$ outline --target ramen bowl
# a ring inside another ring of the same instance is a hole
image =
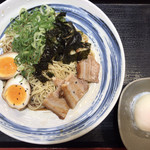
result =
[[[92,44],[92,49],[94,53],[96,61],[100,64],[99,83],[91,83],[89,89],[89,90],[86,94],[80,101],[74,109],[70,110],[64,120],[60,120],[56,115],[49,111],[32,111],[28,109],[21,111],[15,110],[10,108],[0,96],[0,130],[4,133],[16,139],[26,142],[38,144],[52,144],[61,143],[75,139],[87,133],[93,129],[101,123],[107,116],[111,111],[115,105],[121,91],[124,79],[125,69],[125,60],[123,47],[118,33],[114,26],[107,16],[94,4],[87,0],[56,0],[42,0],[44,1],[36,0],[27,0],[23,1],[17,0],[8,0],[0,5],[0,20],[2,20],[0,23],[0,38],[4,37],[4,32],[10,23],[10,19],[18,16],[20,9],[23,8],[30,10],[40,6],[46,4],[54,8],[56,12],[62,11],[66,12],[66,20],[72,21],[76,28],[77,28],[86,34]],[[3,51],[1,48],[0,52],[2,55]]]

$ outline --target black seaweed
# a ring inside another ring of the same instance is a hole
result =
[[[67,63],[68,64],[71,62],[75,61],[79,61],[83,59],[86,59],[90,51],[90,43],[88,43],[82,42],[82,37],[80,33],[80,32],[77,31],[73,25],[72,22],[68,22],[62,19],[67,15],[63,12],[56,17],[56,19],[55,28],[52,30],[46,32],[46,45],[45,50],[47,50],[43,52],[48,52],[49,50],[50,61],[53,59],[57,61],[63,61],[63,63]],[[84,50],[81,54],[81,52],[78,53],[76,50],[79,48],[84,48]],[[75,52],[75,54],[71,55],[70,53],[73,49]]]
[[[54,74],[51,72],[47,72],[46,75],[50,78],[54,77]]]
[[[41,76],[42,72],[42,70],[47,70],[48,68],[48,63],[52,63],[53,60],[57,61],[61,61],[64,63],[68,64],[75,61],[79,61],[83,59],[86,59],[90,51],[91,44],[90,43],[82,42],[82,37],[80,33],[80,32],[77,31],[72,23],[73,22],[67,22],[65,19],[66,13],[62,12],[60,14],[56,16],[55,25],[54,23],[54,28],[50,30],[45,33],[46,38],[46,42],[44,51],[38,64],[34,65],[35,69],[36,70],[34,74],[41,82],[45,81],[46,83],[46,80],[43,80],[43,76],[42,79],[37,76]],[[79,48],[83,48],[83,51],[77,52],[77,48],[78,50]],[[73,55],[72,53],[71,55],[71,51],[74,51]]]
[[[36,78],[42,82],[43,83],[47,82],[48,81],[50,80],[41,74],[40,75],[36,75]]]

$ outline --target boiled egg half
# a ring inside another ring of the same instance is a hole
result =
[[[8,53],[7,53],[0,55],[0,79],[5,80],[9,79],[13,77],[18,73],[17,69],[17,65],[15,64],[14,59],[18,54],[19,53],[14,52],[10,52]]]
[[[24,108],[25,108],[29,101],[30,97],[30,93],[31,91],[30,86],[28,82],[23,76],[19,75],[16,76],[8,80],[3,90],[2,95],[3,99],[7,102],[10,107],[20,110]]]

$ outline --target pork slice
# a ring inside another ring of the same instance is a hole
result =
[[[99,82],[98,75],[99,77],[100,64],[97,62],[96,61],[93,55],[89,55],[87,59],[83,60],[82,59],[79,63],[78,61],[77,68],[77,77],[81,79],[86,80],[88,82],[92,82],[97,83]]]
[[[73,75],[72,74],[66,78],[65,83],[61,85],[61,90],[63,91],[63,95],[67,102],[70,108],[74,108],[78,102],[85,94],[88,90],[89,86],[87,82],[80,79],[79,79]]]
[[[61,85],[66,81],[59,78],[53,77],[52,79],[54,83],[54,84],[57,88],[55,92],[55,93],[58,97],[62,97],[63,93],[62,94]]]
[[[54,93],[50,93],[44,101],[43,104],[45,107],[53,112],[61,119],[65,119],[66,116],[69,110],[69,108],[68,104],[67,104],[65,99],[63,98],[59,98],[57,94],[57,92],[52,92]]]
[[[54,83],[55,86],[59,87],[59,86],[65,81],[59,78],[53,77],[52,79]]]

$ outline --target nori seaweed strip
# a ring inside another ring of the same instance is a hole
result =
[[[46,75],[51,78],[55,75],[51,72],[47,72]]]
[[[83,59],[87,59],[87,57],[90,52],[90,48],[91,44],[87,43],[82,43],[81,48],[84,48],[84,50],[76,53],[72,55],[68,54],[64,55],[63,60],[62,59],[63,63],[69,64],[71,62],[77,61],[81,61]]]
[[[82,37],[80,33],[81,32],[78,32],[72,23],[73,22],[67,22],[65,19],[66,13],[62,12],[60,14],[56,16],[54,26],[54,28],[50,30],[45,33],[46,41],[45,48],[40,60],[40,61],[38,64],[34,65],[36,71],[35,71],[34,75],[42,82],[47,82],[41,76],[42,72],[42,70],[47,70],[48,68],[48,63],[52,63],[53,60],[57,61],[61,61],[64,63],[68,64],[75,61],[79,61],[83,59],[86,59],[90,51],[91,44],[86,42],[82,42]],[[84,48],[83,49],[83,51],[77,52],[77,49],[81,48],[80,49]],[[72,55],[70,54],[73,49],[75,52],[76,53]]]

